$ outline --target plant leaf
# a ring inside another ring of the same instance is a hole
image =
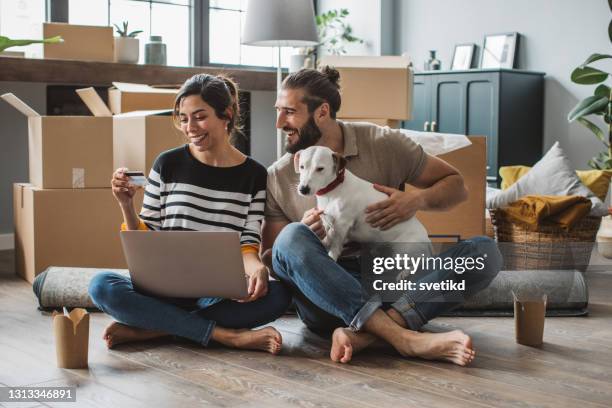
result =
[[[607,85],[603,84],[600,84],[596,89],[594,93],[595,96],[610,98],[610,89]]]
[[[594,95],[586,98],[579,102],[572,110],[568,115],[568,121],[571,122],[577,119],[587,115],[596,113],[606,109],[608,102],[608,97],[601,97]]]
[[[592,122],[585,118],[578,118],[577,121],[594,133],[597,138],[607,147],[608,145],[608,141],[606,140],[604,132],[596,125]]]
[[[58,43],[63,42],[62,36],[56,36],[40,40],[32,40],[28,39],[18,40],[13,40],[7,37],[0,37],[0,52],[1,52],[10,47],[19,46],[24,46],[36,43]]]
[[[608,32],[611,43],[612,41],[612,20],[611,20],[608,27]],[[612,0],[608,0],[610,1]]]
[[[598,69],[590,67],[578,67],[572,72],[571,76],[571,80],[576,83],[588,85],[600,83],[606,80],[609,74]]]
[[[608,59],[612,58],[612,55],[607,54],[603,54],[595,53],[588,57],[587,60],[580,66],[582,67],[596,61],[604,59]]]

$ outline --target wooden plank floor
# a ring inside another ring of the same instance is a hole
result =
[[[0,252],[0,386],[77,386],[77,403],[0,403],[2,407],[78,406],[89,407],[157,407],[190,406],[239,407],[494,407],[612,407],[612,278],[612,268],[601,262],[587,274],[591,300],[589,317],[548,318],[545,327],[545,344],[540,350],[515,344],[513,318],[439,318],[426,327],[434,331],[461,328],[472,336],[478,355],[471,367],[460,367],[444,363],[401,358],[388,348],[373,349],[357,356],[350,365],[334,364],[328,358],[329,340],[310,333],[294,316],[284,317],[273,324],[283,335],[284,343],[281,355],[227,349],[219,347],[203,348],[191,343],[161,340],[119,347],[108,351],[100,339],[103,329],[111,320],[100,313],[92,314],[90,337],[90,368],[83,370],[56,369],[50,315],[39,312],[31,286],[13,275],[13,252]]]

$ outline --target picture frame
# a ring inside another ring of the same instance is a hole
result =
[[[520,35],[516,32],[508,32],[508,33],[486,34],[484,40],[482,50],[480,66],[481,69],[494,68],[504,68],[511,69],[515,67],[516,54],[518,49]]]
[[[451,64],[451,70],[467,70],[472,68],[473,62],[476,46],[476,44],[472,43],[456,44],[455,47]]]

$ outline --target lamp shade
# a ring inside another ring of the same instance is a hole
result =
[[[312,46],[318,44],[318,37],[315,22],[313,4],[313,0],[249,0],[247,7],[246,18],[242,39],[242,44],[246,45],[276,47],[299,47]]]

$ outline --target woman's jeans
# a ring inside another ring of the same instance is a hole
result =
[[[144,329],[159,331],[189,339],[206,346],[210,340],[215,324],[225,328],[242,329],[257,327],[275,320],[285,312],[291,301],[290,291],[279,281],[269,281],[267,295],[251,302],[241,303],[229,299],[211,298],[189,299],[163,298],[149,296],[135,290],[129,277],[111,272],[103,272],[93,277],[89,287],[89,295],[96,306],[119,322],[127,325]]]
[[[453,270],[433,270],[416,282],[417,286],[421,282],[465,281],[465,290],[461,291],[438,290],[418,291],[403,291],[395,302],[384,305],[377,295],[371,296],[366,294],[361,282],[361,270],[358,259],[336,262],[330,257],[318,237],[304,224],[295,222],[288,225],[281,231],[273,246],[273,268],[277,277],[293,289],[294,299],[298,314],[304,323],[313,330],[326,331],[339,327],[348,327],[355,331],[360,329],[376,310],[380,308],[391,307],[401,314],[410,330],[418,330],[430,320],[461,305],[464,301],[489,285],[502,267],[502,257],[494,241],[486,237],[477,237],[460,242],[437,256],[446,258],[471,257],[485,256],[486,260],[484,269],[467,271],[460,275]]]

